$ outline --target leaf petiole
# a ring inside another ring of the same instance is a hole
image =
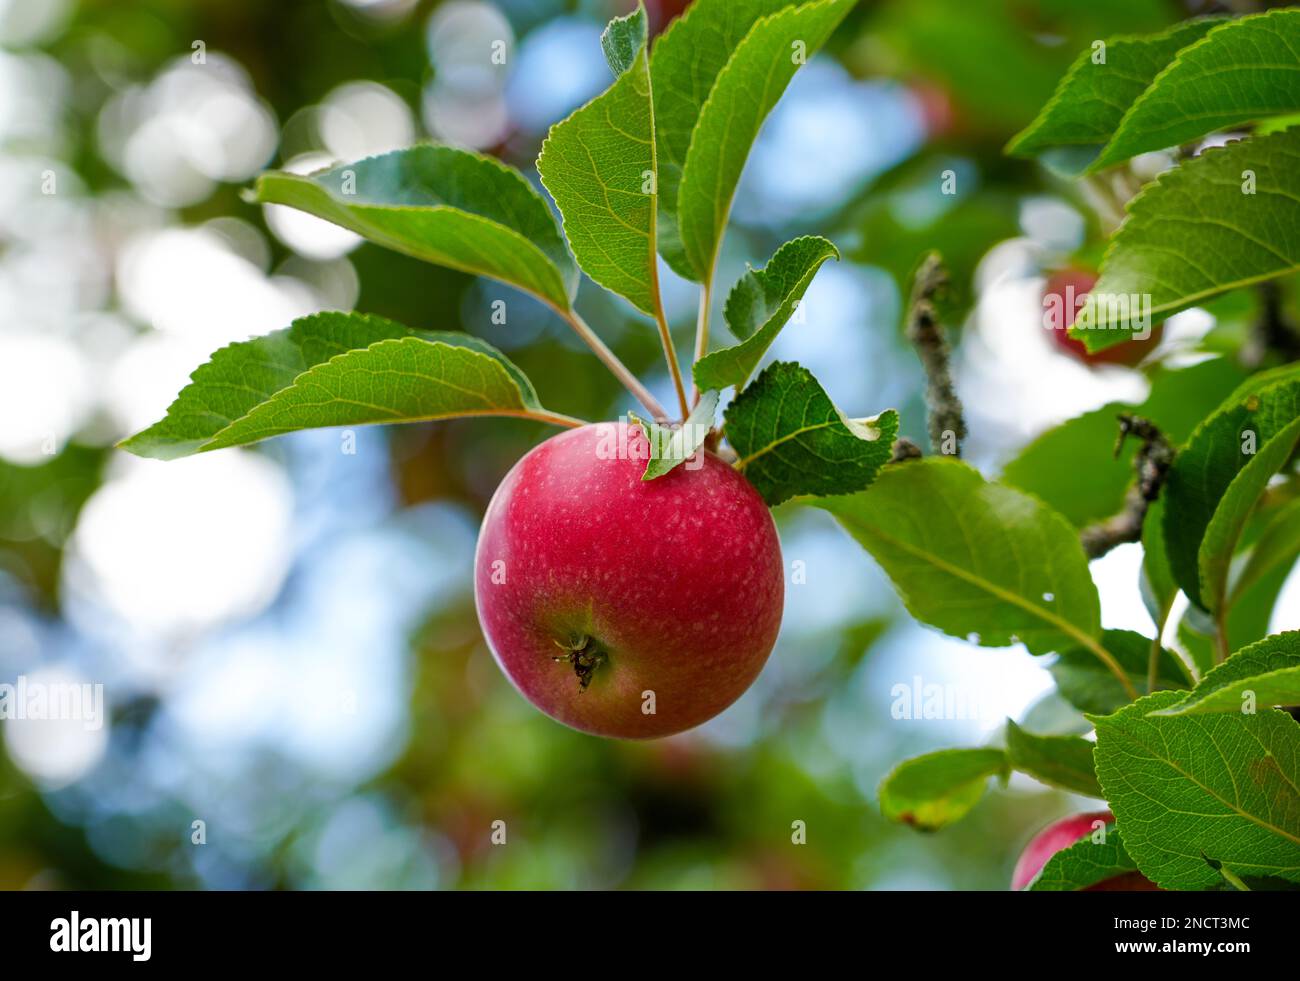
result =
[[[700,361],[708,352],[709,328],[709,320],[712,283],[710,274],[710,279],[701,285],[699,308],[697,318],[697,322],[694,357],[694,361]],[[692,404],[698,404],[701,394],[699,388],[695,385]]]
[[[687,400],[684,384],[676,352],[663,309],[656,275],[653,287],[655,298],[655,317],[665,355],[678,399],[683,421],[689,416],[691,407]],[[698,402],[698,392],[695,400]]]

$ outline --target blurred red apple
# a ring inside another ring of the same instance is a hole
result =
[[[476,556],[475,593],[480,622],[495,658],[517,689],[535,706],[558,721],[585,732],[621,738],[654,738],[681,732],[716,716],[751,686],[774,645],[782,616],[783,565],[774,523],[758,492],[733,468],[707,451],[656,480],[641,480],[650,445],[639,426],[607,422],[566,431],[533,449],[513,467],[493,496],[484,519]]]
[[[646,0],[645,5],[649,21],[650,36],[654,37],[661,33],[669,26],[670,22],[683,14],[689,6],[691,0]]]
[[[1053,855],[1094,833],[1096,822],[1112,823],[1115,817],[1108,810],[1069,816],[1050,824],[1032,839],[1021,854],[1014,869],[1011,884],[1013,890],[1021,890],[1029,884]],[[1157,890],[1157,886],[1138,872],[1129,872],[1102,881],[1087,887],[1082,891],[1130,891]]]
[[[1155,325],[1146,338],[1129,340],[1090,354],[1083,342],[1069,336],[1068,331],[1084,304],[1098,277],[1094,272],[1077,268],[1065,268],[1050,274],[1043,295],[1043,326],[1049,330],[1058,348],[1088,365],[1110,364],[1136,366],[1159,344],[1163,331],[1163,323]]]

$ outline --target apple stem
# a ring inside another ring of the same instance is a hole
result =
[[[579,694],[586,691],[597,668],[607,661],[607,655],[597,647],[594,641],[584,635],[568,643],[556,642],[567,653],[551,658],[557,662],[571,663],[579,680]]]
[[[524,418],[567,428],[580,428],[590,424],[588,421],[560,413],[546,411],[522,410],[517,412],[500,412],[499,415],[513,415],[519,418]]]
[[[729,446],[723,444],[723,430],[714,427],[706,437],[704,443],[705,449],[713,453],[726,462],[734,465],[739,459],[735,451]]]

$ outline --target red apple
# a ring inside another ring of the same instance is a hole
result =
[[[691,0],[648,0],[645,4],[648,16],[650,33],[652,39],[665,31],[673,20],[685,13]]]
[[[1026,887],[1034,878],[1052,856],[1094,832],[1096,822],[1111,823],[1115,818],[1109,810],[1069,816],[1050,824],[1032,839],[1019,857],[1013,872],[1011,888],[1018,891]],[[1157,886],[1138,872],[1129,872],[1099,882],[1087,887],[1082,891],[1123,891],[1156,890]]]
[[[778,538],[769,511],[755,489],[733,468],[707,451],[656,480],[641,480],[650,445],[639,426],[605,422],[567,431],[534,448],[513,467],[493,496],[483,520],[476,556],[475,591],[479,618],[494,657],[517,689],[535,706],[558,721],[585,732],[620,738],[654,738],[681,732],[716,716],[750,687],[774,645],[781,621],[784,581]]]
[[[1098,277],[1091,271],[1075,268],[1066,268],[1055,272],[1048,278],[1043,295],[1043,326],[1050,330],[1052,339],[1060,349],[1088,365],[1109,364],[1135,366],[1160,343],[1164,323],[1155,325],[1145,340],[1132,339],[1090,354],[1083,342],[1069,336],[1068,330],[1076,318]]]
[[[935,139],[948,135],[956,129],[957,112],[950,92],[946,86],[927,80],[918,80],[909,85],[910,92],[915,102],[929,138]]]

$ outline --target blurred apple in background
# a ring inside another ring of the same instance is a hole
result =
[[[691,0],[646,0],[645,5],[649,21],[650,32],[652,37],[656,36],[664,31],[669,25],[671,21],[680,16],[689,8]]]
[[[1013,872],[1011,888],[1017,891],[1024,889],[1037,875],[1052,856],[1094,833],[1098,821],[1108,825],[1114,821],[1114,816],[1108,810],[1073,815],[1054,822],[1035,835],[1020,856]],[[1087,887],[1082,891],[1147,891],[1159,888],[1139,872],[1134,871],[1106,879]]]
[[[1159,344],[1163,333],[1163,323],[1156,324],[1147,338],[1129,340],[1097,352],[1089,353],[1083,342],[1069,336],[1068,332],[1098,278],[1095,272],[1075,267],[1068,267],[1053,272],[1048,279],[1043,293],[1044,326],[1050,330],[1052,339],[1060,350],[1089,365],[1111,364],[1135,367]]]

